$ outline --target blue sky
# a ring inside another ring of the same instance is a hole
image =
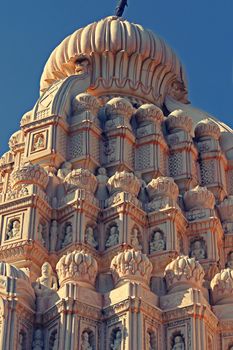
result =
[[[151,29],[166,40],[169,45],[175,50],[186,68],[189,84],[189,98],[194,105],[207,111],[233,127],[233,23],[232,19],[233,9],[233,0],[142,0],[128,0],[130,6],[126,11],[124,17],[133,22],[141,24],[145,27]],[[79,28],[113,13],[116,4],[116,0],[88,0],[80,1],[42,0],[38,1],[26,0],[2,1],[0,15],[0,40],[1,44],[0,65],[1,69],[0,88],[0,155],[8,150],[8,139],[13,132],[19,129],[19,123],[23,114],[32,108],[38,97],[41,72],[51,51],[67,36]]]

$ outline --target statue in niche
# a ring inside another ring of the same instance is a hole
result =
[[[72,170],[72,164],[69,162],[65,162],[61,165],[63,166],[58,170],[57,176],[62,179],[64,179]]]
[[[18,220],[13,220],[9,223],[8,228],[8,232],[7,230],[6,238],[7,240],[16,238],[20,237],[20,221]]]
[[[26,348],[26,334],[24,332],[20,332],[19,335],[19,341],[18,350],[25,350]]]
[[[43,339],[43,335],[42,330],[38,328],[38,330],[37,328],[34,335],[34,339],[32,345],[32,350],[43,350],[43,346],[44,344]]]
[[[73,234],[72,225],[69,223],[67,223],[64,227],[64,238],[62,244],[61,243],[62,248],[66,247],[68,244],[72,243],[73,239]]]
[[[174,337],[174,344],[172,348],[172,350],[185,350],[185,346],[183,338],[180,336],[178,335]]]
[[[84,331],[82,335],[82,339],[81,350],[91,350],[93,349],[91,345],[90,346],[89,336],[88,332]]]
[[[97,199],[99,199],[103,208],[104,205],[104,201],[108,198],[108,194],[107,183],[108,179],[109,179],[107,175],[106,169],[102,167],[101,166],[98,170],[97,176],[96,177],[98,181],[98,185],[97,190],[95,196],[96,194]]]
[[[153,235],[152,239],[150,243],[150,253],[154,252],[161,251],[165,250],[166,246],[165,241],[163,237],[163,234],[159,231],[157,231],[153,233]]]
[[[233,269],[233,252],[230,252],[227,259],[227,267],[231,269]]]
[[[191,245],[191,252],[190,256],[196,259],[197,260],[201,259],[205,259],[206,257],[206,252],[203,240],[195,240]]]
[[[151,334],[152,333],[148,332],[146,334],[146,350],[154,350],[154,349],[151,345],[152,339],[151,338]]]
[[[121,348],[122,334],[120,330],[118,330],[115,334],[114,338],[110,346],[112,350],[120,350]]]
[[[49,350],[57,350],[58,348],[58,337],[57,330],[56,330],[52,332],[49,339]]]
[[[86,228],[85,237],[85,242],[91,245],[92,247],[97,248],[98,244],[96,240],[95,239],[94,235],[94,231],[93,227],[89,226]]]
[[[135,226],[132,230],[131,235],[131,243],[132,247],[136,249],[137,250],[141,250],[142,248],[142,247],[139,241],[139,234],[140,236],[139,229],[136,227]]]
[[[57,235],[58,229],[58,225],[56,220],[52,220],[50,231],[50,249],[51,251],[55,251],[56,249],[57,238],[58,234]]]
[[[46,244],[44,237],[44,225],[40,223],[39,222],[37,233],[38,231],[38,239],[45,248]]]
[[[37,278],[36,282],[34,286],[35,293],[37,297],[37,311],[41,312],[47,305],[46,304],[48,303],[49,297],[55,291],[58,289],[57,280],[53,273],[51,265],[47,262],[46,262],[42,265],[41,270],[41,277]]]
[[[44,136],[43,134],[39,134],[35,136],[33,145],[33,149],[34,151],[36,150],[43,149],[45,146],[45,141]]]
[[[118,244],[119,242],[119,231],[117,226],[115,225],[113,226],[111,226],[108,239],[107,240],[105,244],[106,248],[108,248]]]

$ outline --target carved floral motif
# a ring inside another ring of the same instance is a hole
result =
[[[192,287],[201,289],[205,273],[200,263],[193,258],[189,258],[188,256],[179,256],[166,266],[165,271],[165,277],[168,289],[171,293],[175,290],[181,290],[188,287]]]
[[[139,126],[142,126],[151,122],[161,124],[164,118],[164,116],[162,110],[155,105],[151,104],[142,104],[137,110],[135,114],[135,116],[139,124],[142,124]]]
[[[73,114],[80,114],[87,111],[88,112],[90,112],[93,116],[97,116],[98,112],[100,108],[100,105],[97,98],[94,96],[90,94],[86,93],[82,93],[78,95],[73,99],[72,104]]]
[[[22,184],[33,184],[37,185],[43,189],[44,190],[45,190],[47,186],[49,181],[49,177],[48,174],[45,169],[40,166],[39,164],[25,163],[22,168],[16,170],[12,173],[13,185],[16,186]]]
[[[173,178],[169,177],[159,177],[151,180],[147,186],[147,189],[150,201],[151,201],[157,197],[168,197],[176,201],[179,193],[179,191],[178,187],[174,181]]]
[[[194,188],[184,193],[184,201],[186,209],[189,210],[200,208],[213,209],[215,204],[215,199],[213,193],[209,191],[206,187],[202,187],[198,185]]]
[[[137,196],[139,192],[141,184],[140,180],[132,173],[130,173],[125,171],[119,172],[117,171],[113,176],[109,178],[107,185],[110,193],[111,195],[117,192],[126,192],[130,193],[135,196]]]
[[[63,256],[62,257],[57,264],[56,268],[59,280],[61,286],[69,282],[73,282],[84,286],[93,287],[94,285],[98,269],[97,262],[90,254],[82,250],[74,250],[74,251]]]
[[[65,178],[64,180],[67,190],[80,189],[82,189],[92,193],[95,193],[97,186],[98,183],[96,178],[88,169],[78,168],[80,169],[75,169],[70,172]]]
[[[209,119],[207,119],[200,121],[196,126],[195,131],[195,135],[197,139],[204,138],[212,138],[216,140],[218,140],[220,137],[220,129],[217,123]]]
[[[130,280],[138,281],[147,285],[148,285],[151,275],[152,269],[152,265],[150,261],[147,256],[140,251],[136,251],[133,249],[126,249],[126,250],[117,254],[113,259],[111,263],[111,269],[114,281],[116,285],[125,281]]]
[[[174,133],[178,131],[182,130],[188,133],[191,133],[193,126],[192,118],[190,116],[189,117],[185,111],[179,109],[172,112],[166,119],[166,123],[168,130],[170,133]]]
[[[214,303],[224,304],[229,302],[232,303],[233,297],[233,269],[229,268],[226,268],[220,272],[215,275],[211,282],[211,286]]]

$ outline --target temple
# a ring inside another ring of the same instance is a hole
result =
[[[0,349],[13,350],[233,350],[233,130],[218,119],[193,106],[188,98],[188,87],[183,66],[176,54],[162,39],[140,25],[129,22],[122,17],[110,16],[78,30],[68,37],[53,51],[44,68],[40,84],[40,96],[33,109],[22,117],[19,130],[10,137],[9,150],[0,159]]]

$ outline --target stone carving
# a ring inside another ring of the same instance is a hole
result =
[[[21,331],[19,334],[19,337],[18,350],[25,350],[26,348],[26,336],[25,332]]]
[[[63,237],[64,237],[62,242],[61,245],[62,248],[66,247],[68,244],[72,243],[73,239],[73,233],[72,224],[68,222],[68,223],[65,224],[63,228]]]
[[[98,246],[98,244],[96,240],[95,241],[94,230],[92,226],[88,226],[86,229],[85,236],[85,242],[89,244],[94,248],[97,248]]]
[[[83,55],[77,59],[75,63],[75,74],[78,75],[88,74],[91,67],[91,65],[89,59],[84,55]]]
[[[106,140],[104,143],[104,154],[105,154],[107,158],[107,162],[112,162],[116,160],[116,139],[111,138],[111,139]]]
[[[95,195],[98,199],[104,203],[104,202],[108,197],[108,193],[107,184],[109,177],[107,176],[107,172],[105,168],[102,167],[98,169],[97,176],[96,176],[98,183],[97,191],[96,191]]]
[[[49,297],[58,289],[57,280],[55,276],[53,275],[53,271],[51,265],[47,262],[46,262],[42,265],[41,270],[41,277],[37,278],[36,282],[34,286],[35,293],[37,297],[37,312],[42,312],[47,305],[49,300]]]
[[[227,261],[227,267],[231,269],[233,269],[233,252],[231,252],[228,254]]]
[[[116,285],[120,284],[125,281],[129,280],[138,281],[144,285],[148,285],[151,275],[152,269],[152,265],[150,261],[147,256],[140,251],[136,251],[133,249],[127,249],[126,250],[117,254],[112,260],[111,265],[111,269],[114,281]]]
[[[72,102],[72,109],[73,115],[78,115],[83,113],[84,112],[88,112],[88,114],[90,114],[94,117],[96,117],[100,108],[100,105],[97,98],[94,96],[90,94],[86,93],[81,93],[74,98]]]
[[[85,253],[85,251],[81,250],[74,250],[73,252],[63,256],[62,257],[57,264],[56,268],[59,280],[61,287],[66,283],[71,282],[79,284],[85,286],[93,288],[95,281],[98,269],[97,263],[95,259],[89,253]]]
[[[185,111],[179,109],[172,112],[166,119],[166,125],[169,132],[170,133],[175,133],[182,130],[188,133],[190,133],[192,132],[193,124],[192,118],[190,116],[189,117]]]
[[[198,185],[194,188],[184,193],[184,200],[185,206],[187,210],[191,210],[200,208],[213,209],[215,204],[215,199],[213,193],[209,191],[206,187],[202,187]]]
[[[210,284],[212,290],[212,294],[214,302],[215,303],[222,304],[231,302],[232,304],[233,300],[233,270],[229,268],[226,268],[215,275]]]
[[[183,336],[177,335],[174,337],[172,350],[185,350],[185,346],[184,341],[182,337]]]
[[[218,140],[220,137],[220,129],[217,123],[209,119],[207,119],[200,121],[196,126],[195,131],[195,135],[197,139],[203,139],[214,138],[212,139]]]
[[[201,289],[205,273],[200,263],[193,258],[189,258],[188,256],[179,256],[166,266],[165,271],[165,276],[166,282],[169,292],[179,291],[187,288],[188,287],[192,287],[196,288]]]
[[[71,163],[66,161],[66,162],[63,163],[61,168],[58,171],[57,176],[62,179],[64,179],[72,170],[72,165]]]
[[[137,121],[140,125],[141,126],[146,125],[149,123],[156,123],[159,125],[161,124],[164,118],[164,116],[162,110],[156,106],[152,104],[143,104],[138,108],[136,113],[135,114]]]
[[[160,231],[155,231],[154,233],[153,231],[152,238],[150,244],[150,253],[161,251],[165,250],[166,248],[166,244],[165,242],[163,233]]]
[[[140,180],[132,173],[127,172],[125,171],[119,172],[117,171],[113,176],[109,178],[107,185],[110,193],[112,195],[117,192],[126,192],[130,193],[135,196],[137,196],[139,192],[141,184]]]
[[[147,189],[150,201],[151,201],[159,197],[168,197],[176,201],[178,197],[179,191],[178,187],[172,178],[168,177],[159,177],[151,180],[147,186]]]
[[[34,339],[32,345],[32,350],[42,350],[44,349],[43,344],[44,346],[43,338],[43,334],[41,329],[39,328],[37,329],[36,330],[34,334]]]
[[[119,233],[118,226],[116,225],[112,225],[109,230],[109,235],[106,241],[105,246],[107,248],[109,248],[115,245],[119,244]]]
[[[121,350],[122,336],[122,332],[119,330],[118,329],[114,335],[112,342],[110,345],[111,350]]]
[[[177,80],[176,80],[172,82],[168,89],[168,90],[167,94],[177,101],[179,101],[185,104],[188,103],[188,99],[187,98],[188,92],[183,81]]]
[[[225,198],[223,202],[222,202],[218,205],[218,209],[220,214],[221,220],[224,222],[233,222],[233,196],[231,195],[226,198]]]
[[[51,226],[50,229],[50,251],[52,251],[52,252],[56,250],[57,239],[58,235],[58,225],[56,220],[52,220]],[[65,235],[66,237],[66,232]]]
[[[40,224],[39,222],[37,231],[38,237],[38,239],[44,247],[46,246],[45,235],[45,227],[41,222]]]
[[[152,336],[150,332],[148,330],[146,333],[146,349],[144,350],[155,350],[154,346],[152,346]]]
[[[70,172],[65,178],[64,180],[67,190],[73,190],[78,188],[93,193],[95,193],[97,186],[97,180],[95,176],[87,169],[79,168],[80,169],[75,169]]]
[[[42,134],[38,134],[34,135],[34,137],[32,147],[32,151],[38,151],[45,148],[45,138],[44,134],[40,133]]]
[[[141,245],[139,240],[140,234],[139,229],[136,227],[135,226],[132,230],[131,235],[131,240],[130,242],[132,246],[135,250],[140,250],[142,249],[142,245]]]
[[[51,334],[49,340],[49,350],[57,350],[58,348],[58,335],[57,330],[54,330]]]
[[[134,110],[131,104],[127,99],[120,97],[116,97],[107,102],[107,103],[105,107],[105,111],[106,115],[109,119],[115,118],[121,116],[128,120],[129,121],[131,117],[134,112]]]
[[[8,240],[18,238],[20,237],[20,233],[21,227],[20,220],[18,219],[14,219],[9,222],[9,223],[6,234],[6,240]]]
[[[93,348],[90,344],[90,342],[89,335],[87,331],[84,331],[82,334],[82,339],[81,350],[93,350]]]
[[[206,252],[205,241],[203,240],[194,240],[196,241],[192,242],[190,250],[190,255],[191,257],[197,259],[195,260],[205,259],[207,256]]]
[[[42,188],[44,190],[45,190],[48,184],[49,180],[49,178],[48,174],[45,169],[40,166],[39,164],[25,163],[22,168],[16,170],[11,174],[13,181],[13,185],[14,187],[21,184],[35,184]]]

